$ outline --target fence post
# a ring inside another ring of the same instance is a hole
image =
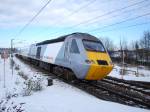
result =
[[[4,88],[6,87],[5,80],[5,57],[4,59],[4,72],[3,70],[4,74],[4,86],[3,84]]]

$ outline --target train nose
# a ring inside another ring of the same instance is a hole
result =
[[[98,65],[94,64],[92,65],[91,65],[89,70],[85,78],[87,80],[99,80],[103,78],[108,75],[111,71],[113,67],[114,66],[112,66]]]
[[[91,65],[90,66],[87,73],[85,77],[86,80],[99,80],[103,78],[110,73],[113,68],[113,65],[111,60],[109,56],[106,52],[100,53],[102,52],[87,52],[88,60],[91,60],[89,61],[85,61],[87,62],[91,62],[87,64]]]

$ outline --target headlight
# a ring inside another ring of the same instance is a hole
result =
[[[94,60],[88,60],[88,59],[84,61],[88,64],[95,64]]]

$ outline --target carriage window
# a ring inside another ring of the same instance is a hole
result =
[[[40,59],[41,47],[38,47],[37,49],[36,58]]]
[[[73,53],[79,53],[79,51],[76,40],[74,39],[73,38],[71,45],[70,52]]]

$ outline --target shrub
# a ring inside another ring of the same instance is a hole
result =
[[[12,101],[9,99],[2,99],[0,102],[0,112],[23,112],[24,110],[22,106],[26,103],[18,103],[18,104],[13,101]]]
[[[38,75],[34,75],[34,76],[30,78],[24,82],[23,95],[24,96],[28,96],[32,94],[32,91],[41,91],[46,85],[45,81],[46,82],[45,78],[42,77]]]
[[[20,71],[18,73],[19,77],[20,75],[23,79],[27,80],[28,79],[27,75],[24,74],[24,72]]]
[[[15,70],[19,70],[20,68],[20,66],[19,65],[15,65]]]
[[[22,106],[24,104],[26,103],[17,103],[11,99],[18,96],[18,94],[14,94],[9,91],[6,91],[5,98],[1,99],[0,102],[0,112],[23,112],[24,110]]]

